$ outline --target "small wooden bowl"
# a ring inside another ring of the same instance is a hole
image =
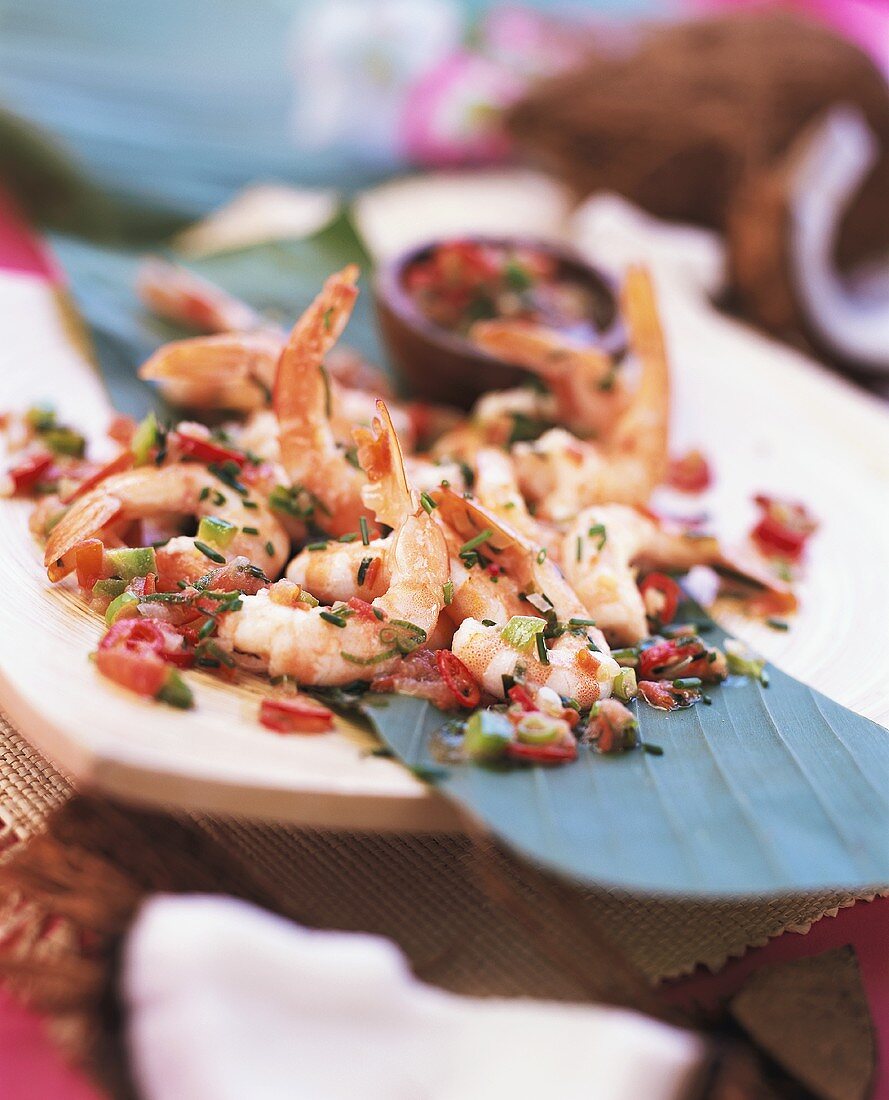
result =
[[[467,339],[440,327],[426,317],[405,286],[405,275],[413,264],[424,259],[445,240],[436,240],[406,251],[379,269],[374,280],[374,296],[380,328],[394,366],[407,382],[413,396],[434,402],[468,408],[484,392],[519,385],[528,374],[523,369],[483,350]],[[567,248],[550,242],[519,238],[482,237],[473,235],[467,239],[477,243],[536,251],[556,259],[558,275],[581,283],[590,288],[594,305],[590,320],[598,336],[596,346],[611,354],[621,355],[626,347],[626,334],[619,312],[617,295],[612,280]]]

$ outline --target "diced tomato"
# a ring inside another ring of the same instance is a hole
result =
[[[244,594],[252,595],[269,586],[269,579],[249,563],[246,558],[236,559],[223,566],[209,570],[202,582],[202,589],[210,591],[238,591]]]
[[[677,706],[677,702],[670,690],[661,683],[655,681],[643,680],[638,683],[638,691],[649,705],[658,709],[671,710]]]
[[[73,552],[78,584],[81,588],[90,592],[93,586],[103,575],[104,545],[100,539],[95,538],[85,540],[74,547]]]
[[[124,447],[129,448],[132,442],[133,437],[137,427],[137,422],[131,417],[123,415],[116,415],[112,420],[107,431],[107,435],[113,440],[119,443]]]
[[[481,696],[479,687],[464,663],[449,650],[441,649],[436,652],[436,661],[441,675],[457,702],[464,708],[473,709],[478,706]]]
[[[203,463],[218,463],[233,462],[241,469],[247,461],[247,457],[243,452],[181,430],[176,430],[168,435],[168,445],[176,447],[184,457],[189,457]]]
[[[594,741],[598,751],[605,754],[625,751],[636,746],[638,738],[636,720],[632,712],[617,699],[610,698],[599,702],[597,712],[591,717],[587,735]]]
[[[101,640],[96,656],[96,664],[102,674],[139,695],[153,697],[162,689],[167,677],[166,661],[162,655],[165,649],[165,637],[160,627],[153,622],[140,618],[125,618],[115,623]]]
[[[762,553],[770,557],[778,557],[796,561],[801,557],[807,541],[817,528],[817,522],[804,505],[759,494],[755,499],[762,512],[760,519],[751,532],[751,537]]]
[[[358,597],[351,597],[346,605],[356,613],[356,619],[363,621],[378,621],[372,605],[368,602]]]
[[[84,495],[110,476],[125,471],[133,465],[134,457],[131,451],[123,451],[116,457],[87,476],[71,491],[61,498],[63,503],[67,504]]]
[[[560,742],[552,744],[533,745],[511,740],[506,746],[507,756],[515,760],[528,763],[557,764],[576,760],[578,753],[576,742]]]
[[[128,586],[130,591],[134,594],[140,597],[156,593],[156,574],[152,573],[143,576],[135,577]]]
[[[322,733],[333,727],[333,712],[318,702],[302,696],[263,699],[260,708],[260,722],[267,728],[279,733]]]
[[[507,694],[510,701],[519,705],[526,711],[535,711],[537,707],[533,699],[525,686],[520,684],[515,684],[509,690]]]
[[[54,463],[54,456],[49,452],[40,451],[32,454],[6,472],[10,482],[13,495],[24,495],[33,490]]]
[[[675,618],[682,595],[682,591],[676,582],[668,575],[658,572],[654,572],[647,575],[639,586],[643,599],[647,616],[662,626],[671,623]]]
[[[670,460],[667,482],[672,488],[684,493],[693,494],[701,493],[712,484],[712,473],[706,457],[700,450],[694,449],[677,458]]]

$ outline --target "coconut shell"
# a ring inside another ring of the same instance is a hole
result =
[[[760,1049],[767,1053],[786,1071],[821,1100],[864,1100],[869,1095],[876,1062],[874,1031],[854,949],[848,946],[818,955],[762,969],[754,974],[730,1003],[730,1014]]]
[[[790,13],[759,11],[656,27],[643,31],[635,49],[616,56],[597,49],[577,68],[537,84],[507,115],[507,125],[520,150],[534,162],[567,182],[579,197],[601,190],[617,191],[657,216],[725,230],[736,186],[779,158],[802,130],[829,106],[841,101],[859,106],[884,151],[845,217],[838,245],[838,265],[845,269],[889,249],[889,220],[885,216],[885,197],[889,192],[889,90],[880,72],[860,49],[820,26]]]

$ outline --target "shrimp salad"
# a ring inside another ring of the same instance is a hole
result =
[[[354,265],[332,275],[289,333],[186,270],[153,261],[140,274],[139,291],[146,308],[201,332],[157,350],[139,371],[190,418],[164,425],[152,413],[140,423],[115,417],[104,440],[87,440],[47,405],[5,415],[3,424],[14,462],[3,478],[6,495],[34,497],[31,531],[42,542],[48,581],[70,585],[107,626],[94,657],[98,673],[143,698],[183,709],[195,705],[187,670],[268,677],[258,720],[277,732],[317,733],[332,728],[336,703],[377,692],[421,696],[449,715],[452,749],[465,759],[551,765],[572,761],[583,751],[616,752],[640,746],[635,705],[673,709],[708,702],[707,689],[733,673],[762,677],[763,663],[740,647],[712,648],[681,612],[684,596],[674,576],[704,566],[743,588],[761,612],[782,615],[796,606],[786,571],[801,554],[814,523],[802,507],[762,496],[762,517],[748,545],[733,549],[699,527],[662,518],[649,507],[654,488],[668,480],[687,494],[700,491],[711,476],[703,455],[668,458],[669,372],[651,281],[644,269],[629,270],[619,299],[630,350],[614,358],[533,317],[488,316],[473,322],[468,338],[527,371],[528,385],[484,395],[469,414],[396,399],[382,373],[338,345],[358,292]]]

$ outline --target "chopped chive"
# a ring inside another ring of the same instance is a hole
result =
[[[542,564],[546,559],[547,555],[547,551],[545,547],[540,549],[537,555],[537,563]]]
[[[327,541],[321,541],[308,544],[305,549],[312,552],[317,551],[322,551],[327,549],[328,545]]]
[[[348,544],[356,541],[359,537],[358,533],[352,532],[340,536],[337,540],[338,542]]]
[[[198,540],[194,540],[194,544],[195,548],[212,561],[218,564],[224,564],[226,560],[224,556],[211,548],[204,543]]]
[[[274,544],[270,541],[266,541],[265,548],[266,552],[270,557],[274,556]]]
[[[251,526],[244,526],[242,529],[244,533],[250,535],[254,535],[254,536],[259,534],[259,529],[255,527]]]
[[[373,606],[372,610],[375,617],[381,622],[384,618],[384,614],[381,609]]]
[[[427,513],[431,513],[437,506],[430,496],[427,492],[422,492],[420,496],[420,502],[422,506]]]
[[[780,631],[788,631],[790,628],[790,624],[785,621],[774,618],[766,618],[766,624],[772,629]]]
[[[340,628],[345,628],[346,624],[346,620],[343,616],[326,611],[322,611],[319,616],[326,621]]]
[[[360,588],[364,583],[368,570],[374,559],[371,557],[364,557],[361,562],[357,574],[357,583]]]
[[[536,633],[535,638],[536,646],[539,660],[542,664],[546,665],[550,664],[544,638],[542,633]]]
[[[664,755],[664,749],[659,745],[647,742],[640,742],[639,746],[642,751],[651,755],[660,756]]]
[[[672,680],[672,687],[679,689],[688,689],[697,688],[702,685],[702,680],[697,677],[690,677],[686,678],[680,678]]]
[[[255,501],[249,500],[242,500],[243,507],[254,510],[258,509],[258,505]]]
[[[199,496],[199,500],[202,501],[206,500],[210,495],[210,487],[206,486],[201,489]]]
[[[238,479],[239,469],[235,462],[229,460],[220,464],[212,463],[207,466],[208,470],[222,482],[243,496],[247,496],[248,490]]]
[[[360,463],[358,457],[357,447],[349,447],[344,453],[344,457],[348,463],[357,469],[361,469]]]
[[[333,307],[326,308],[322,315],[322,323],[326,332],[330,332],[332,328]]]
[[[590,527],[588,533],[588,537],[598,539],[597,550],[601,551],[606,542],[607,538],[606,527],[602,524],[597,524]]]
[[[448,605],[452,602],[454,594],[454,585],[452,580],[448,580],[443,586],[444,605]]]
[[[496,622],[494,620],[486,619],[481,620],[482,625],[487,627],[496,626]]]
[[[462,545],[459,551],[460,556],[471,553],[473,551],[493,535],[493,531],[489,527],[485,529]]]
[[[360,532],[362,543],[365,546],[369,545],[369,537],[368,524],[366,518],[362,515],[359,519]]]
[[[200,639],[204,639],[210,636],[216,628],[216,622],[214,618],[208,618],[206,622],[201,626],[198,632],[198,636]]]
[[[583,544],[582,537],[578,536],[576,540],[576,561],[581,563],[582,557],[582,548]]]
[[[212,501],[215,506],[220,506],[226,503],[227,499],[224,494],[217,490],[214,490]]]
[[[572,627],[591,627],[596,625],[596,620],[592,619],[571,617],[568,621],[568,625]]]

